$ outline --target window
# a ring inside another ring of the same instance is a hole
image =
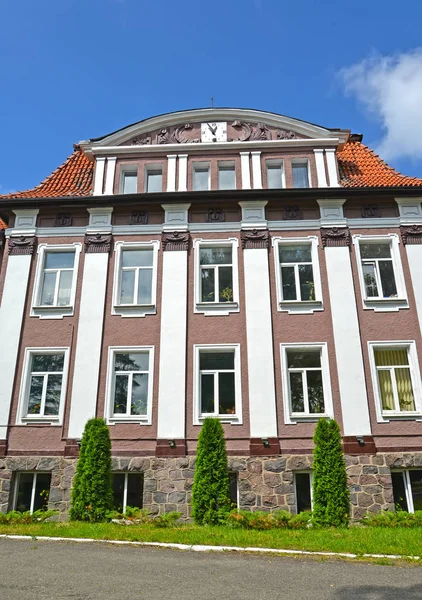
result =
[[[121,184],[121,194],[132,194],[137,193],[137,169],[129,171],[123,171],[122,175]]]
[[[230,472],[229,475],[230,497],[230,503],[232,507],[237,508],[238,508],[239,504],[238,499],[238,473],[236,472]]]
[[[420,394],[420,378],[414,342],[393,342],[389,343],[369,342],[370,348],[371,365],[374,383],[374,389],[379,416],[383,417],[406,416],[406,414],[414,415],[415,412],[420,412],[419,400]]]
[[[113,314],[119,314],[123,316],[144,316],[149,313],[155,313],[156,283],[156,276],[159,241],[152,241],[148,243],[117,242],[115,246],[116,255],[114,289],[114,301]]]
[[[366,308],[373,308],[377,310],[396,310],[407,306],[407,301],[398,245],[398,237],[394,234],[388,237],[376,236],[372,237],[354,236],[354,240],[359,270],[363,301]]]
[[[305,511],[312,511],[312,474],[309,472],[295,472],[295,484],[296,506],[297,512],[298,514]]]
[[[404,470],[402,471],[392,471],[391,473],[393,488],[394,501],[396,508],[407,511],[412,513],[417,510],[422,510],[422,470]]]
[[[152,387],[153,357],[153,347],[116,348],[112,347],[109,351],[109,377],[107,394],[109,407],[109,421],[133,421],[149,423],[151,419]]]
[[[267,187],[270,189],[278,189],[284,187],[284,179],[283,166],[281,162],[277,162],[267,161],[266,165],[267,173]]]
[[[231,163],[219,163],[218,168],[218,186],[220,190],[231,189],[236,189],[236,180],[235,165]]]
[[[38,510],[47,510],[51,481],[51,474],[38,472],[37,473],[20,472],[16,473],[14,492],[13,509],[22,512],[29,511],[31,514]]]
[[[293,162],[292,165],[293,187],[296,188],[310,188],[309,176],[308,161],[305,162]]]
[[[146,167],[146,193],[162,192],[162,167]]]
[[[282,363],[284,368],[283,387],[283,392],[285,404],[285,419],[287,423],[302,419],[313,420],[323,416],[332,416],[332,403],[328,364],[327,344],[312,344],[304,346],[299,346],[291,344],[282,344]]]
[[[113,508],[119,512],[124,513],[127,507],[143,508],[143,487],[144,477],[143,473],[113,473],[112,476],[113,502]]]
[[[240,404],[240,367],[239,346],[222,345],[222,346],[196,346],[196,355],[195,360],[197,372],[195,391],[197,413],[196,424],[202,419],[209,416],[219,417],[224,422],[239,422],[241,409]]]
[[[61,422],[65,397],[69,349],[26,348],[25,354],[20,397],[20,404],[18,422],[40,421]]]
[[[196,272],[195,285],[195,311],[207,314],[219,314],[226,315],[230,312],[239,311],[238,300],[238,258],[237,247],[238,241],[233,239],[217,241],[208,241],[196,239],[194,243]]]
[[[210,166],[206,163],[195,163],[193,167],[193,191],[204,191],[210,189]]]
[[[286,238],[274,237],[272,241],[274,249],[279,310],[286,310],[292,313],[311,313],[315,310],[322,310],[322,295],[318,256],[318,240],[314,235],[306,238]]]

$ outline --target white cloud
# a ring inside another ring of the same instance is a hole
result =
[[[377,150],[382,157],[388,160],[400,158],[422,158],[422,47],[409,52],[390,56],[374,55],[360,62],[340,71],[340,76],[343,81],[346,93],[353,95],[380,121],[383,132],[382,138],[379,142]]]

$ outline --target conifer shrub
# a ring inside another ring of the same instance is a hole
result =
[[[218,524],[225,518],[230,510],[230,493],[228,468],[226,448],[223,428],[218,418],[205,418],[198,440],[197,454],[192,493],[192,513],[196,524]]]
[[[313,524],[317,526],[334,527],[344,527],[348,525],[349,519],[349,492],[347,486],[347,474],[341,442],[340,428],[335,420],[321,419],[316,426],[314,437],[313,488]]]
[[[93,418],[86,423],[81,443],[80,450],[72,493],[72,505],[70,513],[70,520],[97,522],[106,520],[112,504],[111,469],[111,445],[109,433],[106,423],[103,419]]]

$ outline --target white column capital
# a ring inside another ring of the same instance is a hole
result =
[[[113,207],[96,207],[86,209],[89,213],[89,224],[87,228],[87,233],[107,232],[111,232],[111,218],[113,210]]]
[[[39,211],[38,209],[23,209],[19,210],[15,210],[11,211],[15,214],[15,222],[12,234],[27,235],[35,235],[36,227],[36,222]]]
[[[190,203],[184,203],[180,204],[162,204],[162,207],[165,212],[165,217],[163,227],[163,231],[179,231],[188,230],[189,225],[188,220],[188,211],[191,205]]]
[[[238,203],[241,208],[242,212],[241,229],[263,229],[267,228],[267,223],[265,211],[265,207],[268,201],[241,201]]]
[[[398,206],[401,221],[405,224],[409,224],[417,222],[422,219],[422,197],[396,197],[395,200]]]
[[[344,226],[347,224],[347,220],[345,219],[343,210],[343,206],[346,201],[345,199],[317,199],[318,204],[320,208],[320,217],[322,226]]]

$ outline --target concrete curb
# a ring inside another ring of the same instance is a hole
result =
[[[154,542],[143,542],[119,540],[102,540],[90,538],[74,538],[43,536],[36,537],[31,536],[19,535],[0,534],[0,539],[24,540],[29,541],[76,542],[77,543],[97,543],[143,547],[153,547],[174,549],[198,552],[227,552],[273,554],[315,556],[348,558],[352,559],[361,558],[383,558],[395,560],[420,560],[422,557],[416,556],[377,554],[364,554],[360,555],[351,553],[342,553],[318,551],[308,551],[288,549],[282,549],[251,547],[220,546],[204,545],[191,545],[174,543]]]

